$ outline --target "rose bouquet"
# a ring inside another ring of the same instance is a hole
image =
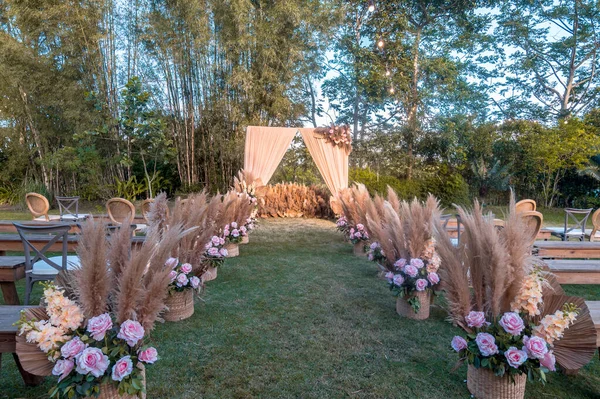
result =
[[[346,236],[348,235],[349,227],[348,221],[346,217],[342,216],[338,218],[336,222],[336,226],[337,230],[341,232]]]
[[[432,288],[441,281],[437,272],[437,268],[426,259],[418,258],[413,258],[408,261],[403,258],[401,258],[394,263],[395,272],[389,271],[386,275],[390,289],[400,298],[404,298],[415,314],[418,314],[422,306],[421,300],[425,299],[427,307],[429,306],[429,299]]]
[[[226,242],[225,238],[216,236],[213,236],[210,241],[205,247],[205,251],[203,257],[209,262],[210,266],[215,268],[222,265],[224,263],[224,259],[228,254],[228,250],[224,246]]]
[[[169,294],[165,300],[165,304],[168,309],[162,316],[165,321],[180,321],[188,318],[192,316],[194,312],[194,294],[199,292],[202,284],[201,279],[193,274],[193,266],[189,263],[180,263],[177,258],[169,258],[164,266],[172,269],[170,275]]]
[[[166,263],[166,266],[172,269],[170,273],[171,282],[169,285],[169,291],[182,292],[188,290],[199,290],[201,286],[201,279],[192,274],[192,265],[188,263],[181,264],[177,258],[169,258]]]
[[[372,242],[369,247],[368,251],[367,252],[367,256],[368,260],[375,262],[379,265],[383,265],[385,264],[387,259],[383,250],[378,242]]]
[[[27,319],[24,314],[18,324],[20,328],[19,334],[25,337],[28,343],[36,344],[48,357],[53,363],[52,374],[58,377],[58,384],[50,390],[50,398],[83,398],[97,395],[109,385],[114,385],[120,394],[136,396],[144,390],[144,365],[151,364],[158,360],[156,348],[143,346],[145,331],[139,321],[127,320],[120,324],[116,323],[108,312],[89,318],[85,323],[83,313],[78,305],[64,296],[64,291],[48,282],[44,290],[44,300],[49,319],[40,321]]]
[[[247,236],[248,232],[245,226],[238,227],[238,225],[236,222],[232,222],[226,225],[223,229],[222,236],[228,243],[239,244],[242,240],[244,236]]]
[[[465,317],[466,325],[473,331],[465,338],[455,335],[450,346],[459,354],[461,362],[466,362],[476,369],[487,369],[493,372],[496,376],[501,377],[506,374],[512,378],[519,375],[526,375],[531,380],[535,379],[546,382],[545,372],[555,371],[555,357],[552,350],[553,343],[562,337],[565,330],[575,321],[578,310],[574,304],[565,304],[561,310],[552,315],[546,315],[537,326],[527,313],[507,312],[500,317],[487,322],[484,312],[472,311]]]

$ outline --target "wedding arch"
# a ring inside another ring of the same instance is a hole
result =
[[[257,185],[267,185],[273,174],[283,158],[295,135],[300,133],[306,146],[334,199],[338,192],[348,187],[348,158],[351,151],[351,137],[347,127],[313,128],[267,127],[259,126],[248,126],[246,131],[244,170],[251,173],[257,181]]]

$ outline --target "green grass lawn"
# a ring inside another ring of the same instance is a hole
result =
[[[240,257],[228,260],[215,281],[209,282],[201,300],[196,305],[194,316],[186,321],[158,325],[150,338],[161,356],[160,361],[148,370],[148,398],[466,398],[470,396],[466,387],[466,366],[453,370],[457,359],[449,344],[452,337],[462,331],[445,321],[447,313],[439,306],[433,307],[429,321],[414,321],[401,318],[395,313],[395,300],[373,264],[352,255],[352,247],[337,234],[333,223],[319,220],[271,220],[262,222],[249,245],[241,246]],[[600,398],[600,364],[597,357],[574,377],[552,373],[545,388],[537,383],[528,383],[526,398]],[[24,388],[11,357],[5,355],[0,377],[0,398],[44,398],[50,386],[49,379],[42,387]],[[600,286],[573,286],[566,289],[590,299],[600,300]]]

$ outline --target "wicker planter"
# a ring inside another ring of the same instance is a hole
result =
[[[501,377],[496,376],[490,369],[477,369],[469,364],[467,375],[467,386],[471,394],[478,399],[520,399],[524,398],[527,379],[526,374],[516,375],[513,382],[508,374]]]
[[[165,304],[168,309],[162,316],[165,321],[180,321],[188,318],[192,316],[194,312],[194,289],[187,289],[178,293],[177,291],[170,292],[165,300]]]
[[[138,363],[138,367],[141,369],[142,381],[142,385],[144,386],[144,390],[138,396],[126,394],[122,395],[118,394],[118,388],[117,384],[105,383],[100,386],[100,394],[96,397],[88,397],[84,399],[146,399],[146,395],[145,390],[146,382],[145,369],[142,363]]]
[[[217,277],[218,269],[217,267],[213,267],[211,266],[202,274],[201,278],[202,282],[205,282],[215,280]]]
[[[249,242],[249,237],[247,234],[245,237],[244,235],[240,244],[248,244]]]
[[[239,245],[235,243],[229,243],[224,246],[228,253],[227,257],[235,257],[239,256]]]
[[[429,318],[430,310],[430,303],[431,293],[427,291],[423,291],[421,292],[417,292],[412,295],[418,297],[421,305],[419,310],[416,314],[407,300],[411,297],[405,297],[404,298],[398,297],[396,304],[396,309],[398,314],[404,317],[417,320],[424,320]]]
[[[365,244],[362,240],[354,245],[353,251],[355,256],[362,257],[366,257],[367,255],[364,249]]]

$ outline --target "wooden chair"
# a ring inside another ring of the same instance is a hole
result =
[[[582,242],[585,238],[586,233],[585,230],[586,222],[590,215],[593,208],[585,209],[565,208],[565,216],[564,229],[555,230],[552,234],[558,236],[564,241],[566,241],[570,238],[577,238]],[[573,227],[569,227],[569,222],[573,222]]]
[[[597,233],[600,232],[600,208],[594,212],[592,216],[592,222],[593,226],[592,230],[590,234],[590,241],[592,242],[596,241],[600,241],[600,235],[597,236]]]
[[[526,199],[519,201],[515,204],[516,212],[518,213],[530,211],[536,211],[536,202],[533,200],[529,199]]]
[[[116,224],[122,224],[126,222],[128,223],[134,220],[135,214],[135,206],[129,201],[125,199],[119,198],[112,198],[106,204],[108,215],[111,221]]]
[[[26,203],[29,209],[33,216],[34,221],[37,218],[43,217],[46,221],[50,221],[48,213],[50,206],[48,201],[46,197],[40,194],[31,192],[31,193],[26,194]]]
[[[24,247],[26,288],[25,297],[25,305],[29,304],[30,297],[33,285],[37,281],[49,281],[54,279],[61,270],[71,270],[79,267],[79,256],[68,256],[68,233],[71,228],[69,224],[54,224],[46,226],[34,225],[25,225],[17,223],[13,223],[20,237]],[[40,249],[31,243],[30,240],[34,235],[49,235],[53,237]],[[62,243],[62,255],[46,257],[46,252],[50,252],[49,248],[60,240]]]
[[[538,234],[542,227],[543,221],[543,216],[540,212],[534,211],[525,211],[518,214],[523,220],[528,234],[530,247],[534,244]]]
[[[147,199],[143,201],[141,205],[141,212],[144,219],[147,223],[149,222],[147,216],[148,212],[150,211],[150,207],[151,205],[154,201],[154,199]]]
[[[88,215],[79,215],[78,210],[79,196],[69,197],[56,196],[56,200],[59,206],[60,218],[61,221],[65,220],[78,221],[80,218],[84,218]]]

